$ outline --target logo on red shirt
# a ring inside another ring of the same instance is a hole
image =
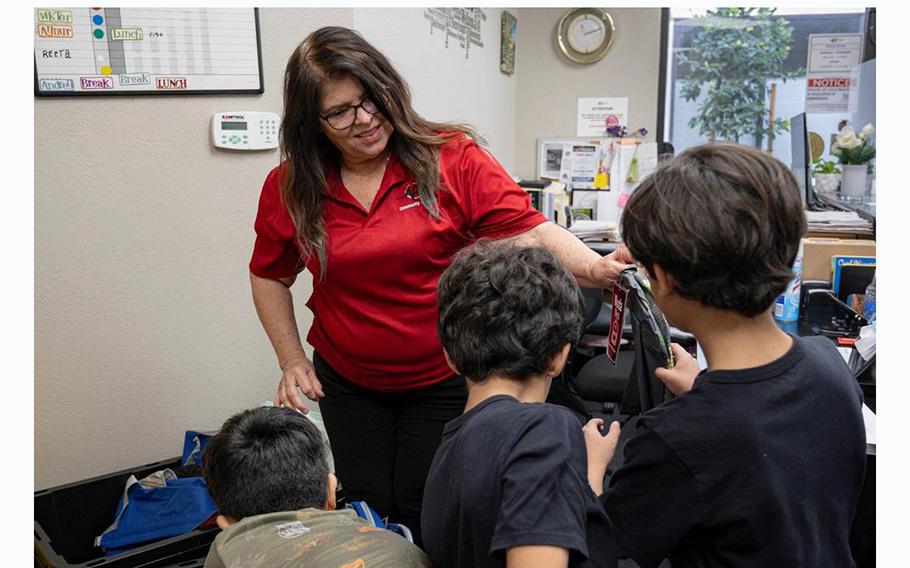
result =
[[[404,195],[408,198],[415,201],[420,199],[419,192],[418,188],[413,184],[409,184],[405,189]]]

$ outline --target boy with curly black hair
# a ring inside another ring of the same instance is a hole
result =
[[[467,378],[468,400],[464,414],[446,425],[442,441],[432,463],[424,494],[422,522],[425,549],[436,568],[471,566],[616,566],[616,561],[608,519],[587,480],[586,452],[581,422],[566,408],[544,403],[553,377],[561,372],[571,347],[579,340],[582,332],[581,295],[575,280],[558,259],[545,249],[523,247],[505,242],[482,242],[457,254],[439,282],[439,334],[449,365]],[[620,427],[612,426],[605,441],[615,447]]]

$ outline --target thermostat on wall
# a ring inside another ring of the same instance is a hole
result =
[[[266,150],[278,147],[278,129],[279,119],[277,114],[270,112],[241,111],[239,112],[222,112],[214,113],[212,119],[212,142],[215,147],[236,150]]]

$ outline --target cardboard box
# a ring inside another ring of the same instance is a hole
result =
[[[831,257],[837,255],[846,255],[872,257],[876,255],[875,249],[876,243],[872,240],[821,238],[803,238],[802,280],[821,280],[832,281]]]

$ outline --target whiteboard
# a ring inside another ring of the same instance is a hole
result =
[[[39,96],[240,93],[263,93],[263,87],[258,10],[250,8],[39,8],[34,9],[35,94]]]

